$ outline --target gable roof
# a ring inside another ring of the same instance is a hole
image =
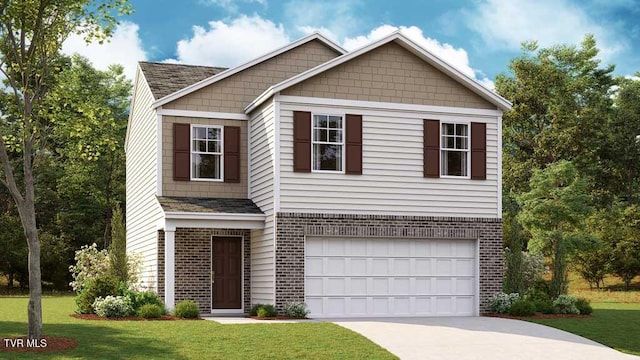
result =
[[[152,104],[152,108],[156,108],[212,84],[229,77],[246,69],[256,65],[309,42],[315,40],[319,40],[327,46],[340,54],[345,54],[347,51],[319,33],[315,32],[276,50],[236,67],[219,72],[199,81],[189,84],[158,99]]]
[[[488,89],[474,79],[463,73],[440,58],[420,46],[408,38],[398,31],[366,46],[333,59],[272,86],[264,92],[245,108],[245,112],[249,113],[259,106],[265,101],[275,94],[312,77],[336,67],[353,59],[391,42],[395,42],[412,53],[460,83],[484,99],[493,104],[500,109],[505,110],[509,110],[512,105],[509,101]]]
[[[153,97],[157,100],[197,82],[215,75],[227,69],[219,67],[200,66],[152,62],[139,62],[140,67],[151,90]]]

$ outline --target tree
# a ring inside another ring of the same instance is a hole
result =
[[[112,233],[111,231],[112,240],[109,249],[109,254],[110,268],[116,278],[123,283],[128,283],[128,262],[126,250],[126,234],[124,224],[124,220],[122,211],[119,205],[116,205],[111,221],[111,225]]]
[[[613,255],[611,265],[612,272],[621,278],[625,284],[627,290],[635,277],[640,275],[640,205],[630,205],[622,211],[621,221],[623,236],[616,242],[611,244]]]
[[[598,149],[605,140],[603,136],[607,130],[606,120],[611,110],[612,87],[616,82],[612,76],[613,66],[602,68],[597,57],[598,51],[593,35],[587,35],[579,47],[562,45],[539,49],[536,42],[523,43],[523,54],[511,60],[509,66],[510,74],[500,74],[496,80],[496,91],[512,102],[514,107],[503,115],[503,192],[508,195],[513,190],[516,194],[528,191],[529,180],[534,170],[543,169],[546,165],[562,160],[571,160],[593,189],[607,189],[607,179],[599,167]]]
[[[40,254],[41,250],[37,227],[35,203],[36,198],[35,184],[40,158],[44,155],[48,131],[57,125],[46,118],[47,109],[42,107],[43,100],[55,81],[55,75],[61,70],[59,52],[64,41],[73,33],[83,34],[88,42],[93,39],[104,40],[110,35],[116,23],[114,13],[127,14],[132,10],[126,0],[108,0],[102,3],[92,0],[35,0],[31,1],[3,1],[0,5],[0,71],[5,78],[5,86],[2,96],[3,106],[8,110],[0,120],[0,162],[3,166],[0,181],[9,191],[16,205],[29,249],[28,260],[29,275],[28,338],[42,338],[42,326]],[[15,158],[21,159],[16,167]],[[16,178],[20,174],[21,182]]]
[[[541,253],[551,258],[552,281],[551,286],[552,296],[557,296],[566,292],[567,280],[567,255],[574,250],[582,246],[587,238],[581,232],[584,221],[591,209],[590,204],[590,197],[586,192],[586,182],[578,174],[576,167],[569,161],[562,160],[547,166],[544,170],[535,170],[529,183],[530,191],[522,194],[516,198],[522,209],[517,218],[523,226],[531,235],[528,247],[532,251]]]

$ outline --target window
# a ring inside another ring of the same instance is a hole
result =
[[[462,124],[442,123],[441,128],[441,176],[449,176],[468,177],[468,172],[469,145],[468,124]]]
[[[315,171],[331,171],[342,172],[344,159],[344,138],[343,117],[335,115],[314,115],[312,127],[312,169]]]
[[[191,169],[191,179],[216,180],[222,180],[222,151],[223,147],[222,128],[214,126],[200,126],[192,125]]]

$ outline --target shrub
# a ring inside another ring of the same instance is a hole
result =
[[[580,314],[587,315],[591,314],[593,311],[593,309],[590,304],[588,300],[584,298],[577,298],[576,301],[575,305],[578,310]]]
[[[525,298],[527,300],[533,302],[536,308],[536,312],[541,312],[545,314],[549,314],[553,313],[553,302],[547,293],[541,290],[537,289],[531,289],[526,293]]]
[[[97,298],[118,295],[118,287],[119,285],[117,279],[109,275],[101,275],[99,276],[88,280],[86,285],[77,295],[75,300],[78,308],[78,312],[82,314],[89,314],[94,313],[94,303]]]
[[[199,315],[199,308],[197,303],[191,300],[184,300],[177,303],[174,311],[174,315],[181,318],[197,318]]]
[[[116,205],[112,212],[111,225],[111,243],[108,250],[108,255],[110,266],[110,270],[113,275],[121,281],[128,282],[129,278],[129,272],[126,248],[126,235],[122,210],[119,205]]]
[[[119,296],[107,296],[103,298],[101,297],[97,298],[93,304],[96,314],[103,317],[123,317],[132,314],[132,307],[130,301],[127,297]]]
[[[139,308],[145,305],[156,305],[163,309],[164,309],[164,305],[162,301],[156,293],[151,291],[145,291],[143,292],[139,292],[135,293],[135,303],[138,309]]]
[[[265,304],[258,308],[257,312],[257,316],[261,318],[272,317],[273,317],[277,316],[277,312],[274,306],[269,304]]]
[[[508,313],[513,316],[531,316],[535,314],[536,310],[536,305],[532,301],[521,299],[512,303],[508,310]]]
[[[512,303],[520,299],[520,295],[517,293],[506,294],[504,293],[497,293],[490,301],[490,308],[493,313],[502,314],[507,312]]]
[[[266,304],[257,303],[259,304],[255,304],[250,308],[249,313],[250,316],[257,316],[258,309],[264,306]]]
[[[73,280],[70,284],[74,291],[79,292],[83,290],[88,285],[88,281],[108,272],[109,268],[109,260],[106,250],[98,250],[97,245],[94,243],[89,246],[85,245],[75,252],[75,260],[76,264],[69,267],[69,269],[72,274]]]
[[[309,314],[309,310],[307,308],[306,304],[302,302],[291,302],[293,303],[289,303],[284,306],[284,313],[287,317],[294,318],[305,318]]]
[[[139,309],[138,308],[137,315],[146,319],[157,318],[158,318],[165,313],[164,307],[160,306],[156,304],[144,304]]]
[[[553,302],[554,312],[558,314],[580,314],[579,310],[576,306],[577,299],[571,296],[562,294],[564,295],[557,296],[559,297]]]

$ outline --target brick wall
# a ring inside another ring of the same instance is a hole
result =
[[[304,236],[369,237],[411,238],[454,239],[479,239],[480,267],[479,281],[480,285],[480,311],[482,315],[488,312],[488,300],[493,294],[502,291],[502,220],[494,218],[470,218],[402,216],[330,214],[278,213],[276,217],[276,307],[281,311],[284,304],[294,301],[304,301]]]
[[[182,228],[177,228],[175,232],[175,302],[188,299],[196,301],[199,305],[201,313],[211,313],[211,236],[243,236],[244,280],[244,307],[246,312],[250,307],[250,296],[251,290],[250,286],[251,262],[250,246],[251,242],[250,230],[228,229]],[[164,243],[165,235],[164,231],[158,231],[158,293],[164,300]]]

